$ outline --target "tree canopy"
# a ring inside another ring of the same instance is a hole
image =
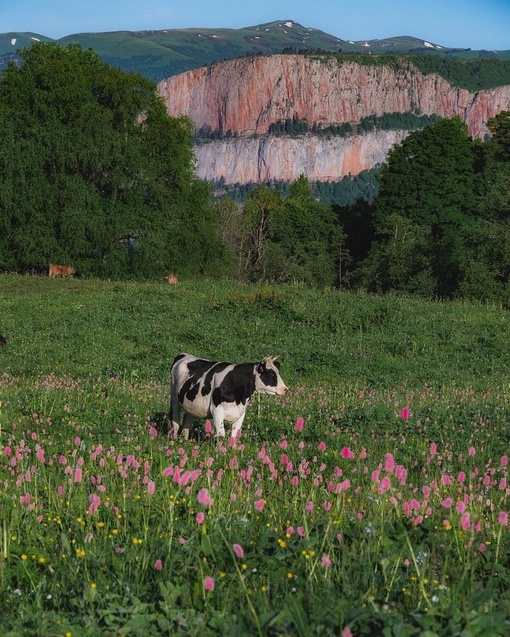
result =
[[[206,185],[195,178],[191,121],[186,118],[169,118],[153,83],[136,73],[126,73],[104,64],[96,54],[77,45],[64,48],[54,43],[38,43],[21,53],[22,65],[8,67],[0,80],[0,267],[19,271],[44,268],[49,261],[70,262],[84,274],[114,277],[137,277],[154,276],[169,270],[184,271],[192,274],[219,268],[223,247],[219,237],[216,215],[208,202],[209,192]]]
[[[341,275],[340,266],[342,251],[343,234],[331,207],[316,200],[312,197],[308,181],[302,176],[291,184],[288,196],[284,199],[277,193],[264,186],[260,186],[253,191],[245,204],[242,225],[242,233],[241,249],[243,254],[244,276],[252,280],[265,280],[281,282],[297,281],[317,285],[333,286],[337,284]]]
[[[223,218],[230,209],[228,243],[237,254],[238,275],[249,280],[302,281],[314,285],[333,285],[364,289],[375,292],[398,291],[422,295],[431,298],[471,298],[510,304],[510,253],[507,247],[510,243],[510,112],[503,112],[488,122],[491,138],[485,142],[470,139],[466,125],[458,117],[442,120],[410,134],[390,151],[385,164],[377,173],[378,185],[371,200],[361,199],[348,206],[333,206],[334,210],[312,197],[307,180],[303,176],[280,193],[263,186],[255,188],[245,202],[244,213],[240,214],[235,206],[222,202]]]
[[[390,151],[387,162],[379,176],[379,193],[374,205],[374,217],[377,241],[365,266],[364,280],[368,287],[382,291],[393,289],[424,292],[428,295],[450,296],[459,284],[458,258],[460,231],[472,216],[476,202],[475,145],[468,136],[466,125],[458,118],[452,118],[412,133],[405,140]]]

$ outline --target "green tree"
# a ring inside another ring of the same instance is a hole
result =
[[[207,271],[223,255],[217,220],[208,202],[209,189],[195,180],[191,122],[185,118],[170,118],[154,84],[138,74],[126,73],[102,63],[97,55],[76,45],[63,48],[54,43],[38,43],[21,53],[22,65],[7,67],[0,82],[0,224],[0,267],[19,270],[45,267],[50,260],[72,263],[85,274],[114,277],[156,276],[169,270]],[[202,237],[208,247],[183,260],[183,245],[196,247]]]
[[[340,206],[332,205],[345,238],[342,244],[342,261],[341,268],[342,276],[340,285],[355,286],[359,279],[358,265],[366,259],[374,239],[373,210],[371,205],[364,199],[360,198],[348,206]]]
[[[489,144],[494,150],[494,154],[499,161],[508,162],[510,161],[510,111],[503,111],[494,117],[489,119],[487,124],[492,136]]]
[[[456,296],[473,300],[497,302],[509,308],[510,302],[510,224],[492,221],[487,219],[478,219],[471,224],[463,228],[463,250],[460,261],[461,278]]]
[[[431,223],[435,229],[445,228],[450,224],[460,222],[474,210],[476,200],[473,141],[468,137],[467,126],[457,117],[443,120],[420,131],[414,131],[399,145],[395,146],[389,153],[387,163],[378,176],[380,186],[376,206],[376,220],[381,220],[390,212],[396,212],[416,223]]]
[[[241,214],[239,205],[228,197],[215,201],[214,208],[219,218],[221,239],[229,251],[229,260],[231,260],[232,266],[238,279],[242,279],[243,275],[243,257],[242,253],[244,236],[243,227],[243,219]]]
[[[378,197],[375,201],[375,226],[377,235],[377,244],[370,256],[370,281],[364,276],[364,283],[368,288],[399,289],[418,288],[421,283],[423,294],[450,297],[455,293],[461,276],[459,266],[462,249],[462,226],[469,222],[476,210],[477,196],[477,183],[475,167],[476,152],[474,144],[467,134],[467,127],[459,118],[455,117],[412,133],[389,153],[387,163],[378,176],[380,185]],[[397,268],[390,267],[396,259],[399,264]],[[420,255],[413,255],[413,250],[420,250]],[[390,277],[388,268],[394,272]],[[407,254],[413,258],[401,257]]]
[[[461,279],[457,296],[480,300],[499,302],[508,307],[510,300],[510,173],[510,112],[504,111],[487,122],[492,135],[489,141],[484,144],[481,155],[483,166],[481,194],[477,210],[477,218],[463,228],[463,253],[461,257]]]
[[[280,194],[262,185],[254,189],[246,201],[243,214],[243,231],[241,241],[241,253],[243,277],[249,280],[260,280],[266,277],[265,269],[266,263],[265,254],[267,247],[267,241],[270,225],[270,219],[281,202]]]
[[[279,281],[289,281],[296,280],[316,285],[337,285],[341,278],[341,264],[343,236],[335,215],[329,206],[316,201],[311,194],[309,184],[305,177],[301,176],[291,185],[288,197],[273,212],[269,220],[266,251],[263,260],[263,270],[266,278]]]
[[[484,218],[503,223],[510,223],[510,111],[503,111],[488,121],[488,127],[492,135],[490,139],[484,146],[483,160],[484,158],[483,191],[478,208],[480,215]]]
[[[415,293],[425,296],[434,296],[437,288],[433,277],[430,253],[430,225],[415,223],[403,216],[396,213],[391,213],[380,227],[380,232],[384,233],[385,241],[374,242],[368,256],[362,263],[353,280],[360,281],[373,292],[383,293],[393,289],[408,293]]]

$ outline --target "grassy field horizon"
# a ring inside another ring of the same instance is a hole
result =
[[[2,367],[7,373],[32,375],[46,371],[99,375],[139,374],[149,380],[166,380],[174,356],[183,350],[209,358],[236,361],[256,361],[270,354],[279,354],[293,381],[340,382],[365,386],[459,383],[477,384],[506,378],[509,363],[510,311],[494,306],[459,301],[435,302],[402,295],[381,296],[332,290],[319,290],[300,286],[260,286],[212,280],[186,281],[172,287],[165,282],[144,283],[70,279],[62,280],[20,275],[0,275],[0,332],[8,339],[9,347],[0,351]]]

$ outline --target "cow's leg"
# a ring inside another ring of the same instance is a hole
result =
[[[185,439],[188,440],[190,435],[190,431],[193,421],[193,415],[186,412],[185,413],[184,420],[183,422],[182,433]]]
[[[170,402],[170,419],[173,429],[174,437],[177,437],[180,427],[180,411],[181,407],[179,402],[177,398],[172,395]]]
[[[217,437],[225,437],[224,420],[224,411],[220,404],[212,410],[212,415]]]
[[[244,412],[232,425],[231,438],[236,438],[240,432],[245,416],[246,412]]]

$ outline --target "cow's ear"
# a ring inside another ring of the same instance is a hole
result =
[[[261,361],[263,362],[258,363],[257,368],[256,367],[258,373],[261,374],[262,374],[266,371],[265,362],[266,361]]]

